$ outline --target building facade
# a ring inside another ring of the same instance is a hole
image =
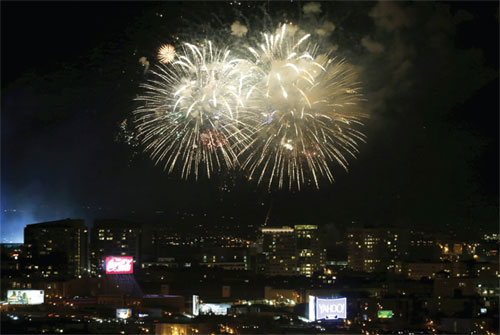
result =
[[[313,273],[321,270],[325,265],[325,253],[321,246],[319,237],[318,228],[316,225],[295,225],[294,230],[296,241],[296,250],[297,268],[300,275],[311,277]]]
[[[104,271],[105,261],[107,256],[132,256],[134,259],[134,263],[139,261],[140,257],[141,226],[137,223],[118,220],[96,220],[91,231],[91,272],[95,275]]]
[[[293,227],[265,227],[261,228],[262,234],[262,250],[265,274],[272,276],[280,275],[283,276],[304,276],[311,277],[313,273],[322,269],[325,264],[325,254],[321,246],[319,238],[318,227],[314,225],[297,225]]]
[[[373,272],[396,271],[396,262],[401,259],[404,259],[407,253],[408,241],[408,232],[402,229],[380,228],[349,228],[346,235],[348,256],[348,267],[354,271]]]
[[[271,276],[275,276],[279,275],[283,276],[292,275],[298,275],[297,271],[296,248],[296,241],[293,227],[287,227],[275,228],[267,227],[261,229],[263,236],[263,242],[262,253],[264,257],[264,273]]]
[[[58,221],[39,223],[27,225],[24,231],[24,238],[26,250],[26,262],[27,272],[44,278],[55,277],[73,277],[82,275],[88,272],[89,267],[88,260],[88,230],[85,226],[83,220],[77,220],[67,219]]]

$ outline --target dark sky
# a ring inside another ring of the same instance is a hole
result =
[[[133,100],[144,77],[139,58],[145,56],[154,64],[156,50],[161,43],[171,42],[174,33],[185,39],[203,34],[201,27],[209,12],[217,12],[227,29],[234,19],[233,4],[226,2],[209,3],[61,2],[1,2],[1,227],[2,241],[22,241],[22,228],[29,223],[70,217],[86,219],[89,225],[94,218],[124,218],[175,225],[179,219],[177,213],[191,213],[204,218],[203,223],[232,222],[260,224],[271,206],[271,224],[334,223],[345,226],[353,221],[376,225],[392,224],[403,226],[454,228],[475,227],[498,229],[498,90],[498,2],[404,3],[348,2],[322,3],[321,17],[334,23],[336,27],[329,40],[340,55],[359,67],[371,116],[363,129],[368,137],[367,143],[361,145],[358,160],[351,160],[349,174],[334,166],[335,183],[322,182],[319,190],[308,188],[300,192],[284,190],[271,192],[246,180],[238,172],[221,174],[210,180],[181,180],[178,174],[167,175],[144,154],[134,155],[135,149],[116,140],[120,124],[136,106]],[[270,2],[269,15],[278,23],[282,11],[298,15],[306,2]],[[256,8],[243,3],[240,10],[248,16],[255,16]]]

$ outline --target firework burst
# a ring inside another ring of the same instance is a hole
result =
[[[158,58],[160,62],[165,64],[168,63],[172,62],[175,58],[175,47],[169,44],[164,44],[159,48],[158,53]]]
[[[143,104],[135,111],[137,136],[156,163],[161,163],[169,173],[177,166],[181,167],[183,178],[193,174],[197,177],[203,169],[209,177],[215,170],[241,168],[249,178],[266,185],[270,189],[276,186],[300,189],[302,185],[312,183],[318,188],[322,177],[333,183],[333,165],[339,165],[347,170],[349,156],[356,157],[358,144],[364,141],[364,136],[359,130],[366,115],[361,108],[360,85],[352,66],[326,53],[319,53],[320,46],[310,41],[310,36],[294,25],[289,28],[283,23],[274,34],[264,34],[261,43],[254,43],[254,38],[248,38],[252,46],[239,53],[240,58],[231,58],[229,49],[218,49],[208,41],[196,44],[185,43],[179,52],[168,53],[173,58],[167,62],[160,57],[161,64],[150,72],[150,79],[143,85],[144,93],[136,99]],[[241,50],[242,43],[235,48]]]
[[[327,54],[317,55],[318,46],[308,42],[309,34],[296,39],[294,32],[287,32],[285,24],[277,33],[270,35],[264,34],[264,42],[256,48],[249,47],[249,51],[253,57],[258,82],[253,88],[255,94],[261,96],[258,109],[259,113],[255,114],[253,139],[240,153],[243,168],[248,170],[250,179],[256,178],[259,183],[264,182],[271,188],[275,183],[280,188],[287,184],[291,189],[294,184],[299,190],[301,185],[311,179],[318,188],[320,175],[333,182],[333,174],[329,164],[335,162],[347,169],[347,155],[354,157],[357,152],[357,143],[364,140],[364,136],[356,128],[366,116],[361,110],[358,104],[361,98],[359,84],[351,67],[343,61],[338,61]]]
[[[242,70],[246,62],[240,59],[229,59],[230,51],[225,49],[218,49],[209,41],[200,46],[186,43],[171,63],[158,66],[151,73],[151,78],[143,85],[144,93],[135,99],[142,103],[135,112],[138,135],[145,147],[157,164],[162,163],[166,171],[171,172],[177,164],[182,166],[182,176],[186,177],[193,173],[197,177],[202,168],[210,176],[213,170],[225,167],[230,168],[234,166],[240,147],[249,143],[252,130],[240,121],[245,118],[245,81],[247,77]]]

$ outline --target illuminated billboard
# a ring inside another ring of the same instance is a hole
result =
[[[116,318],[122,319],[126,319],[131,317],[132,315],[132,310],[130,309],[116,309]]]
[[[119,257],[112,256],[106,257],[105,266],[106,274],[129,274],[133,273],[133,257],[127,256],[121,256]]]
[[[24,305],[28,305],[43,304],[44,302],[44,290],[7,290],[7,296],[8,304]]]
[[[217,315],[227,315],[228,308],[232,308],[230,304],[210,303],[200,303],[199,295],[192,295],[192,313],[194,316],[203,315],[210,315],[208,314]]]
[[[309,321],[322,320],[326,320],[347,319],[347,309],[346,298],[339,298],[335,299],[329,298],[320,298],[313,296],[309,296]]]
[[[201,303],[199,307],[199,313],[203,315],[211,315],[209,314],[218,315],[227,315],[228,308],[232,308],[230,304],[216,303]]]
[[[378,318],[392,318],[393,316],[393,311],[391,310],[379,310],[377,313]]]

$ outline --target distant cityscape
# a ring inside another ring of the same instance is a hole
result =
[[[1,245],[2,315],[2,332],[9,333],[203,334],[308,333],[467,333],[492,334],[499,330],[499,235],[491,232],[465,240],[450,234],[387,226],[370,227],[356,224],[340,229],[323,225],[280,225],[260,224],[241,226],[221,224],[211,226],[189,223],[177,229],[170,226],[117,220],[95,220],[91,229],[86,226],[84,220],[67,219],[58,221],[29,224],[24,228],[24,244],[5,243]],[[332,228],[338,238],[332,239]]]

